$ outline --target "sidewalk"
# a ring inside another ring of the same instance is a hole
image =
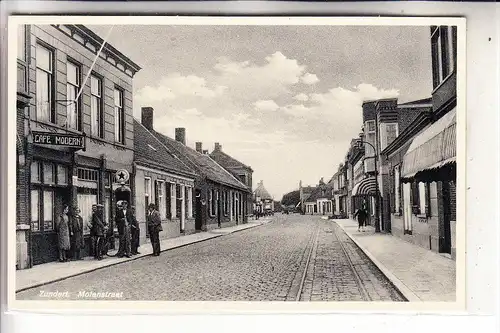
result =
[[[456,266],[454,261],[439,254],[410,243],[392,235],[380,233],[375,234],[373,227],[368,227],[366,232],[357,232],[357,222],[347,219],[334,220],[400,291],[410,301],[456,301]]]
[[[129,258],[107,257],[100,261],[95,260],[93,257],[88,257],[81,261],[72,261],[65,263],[53,262],[34,266],[33,268],[16,271],[16,292],[37,287],[61,280],[125,262],[135,260],[152,254],[152,245],[148,242],[139,247],[140,254]],[[236,232],[256,227],[271,222],[272,218],[264,218],[257,220],[252,220],[247,223],[225,228],[211,230],[206,232],[201,232],[179,237],[161,240],[161,251],[165,251],[219,237]]]

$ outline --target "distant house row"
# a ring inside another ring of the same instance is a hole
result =
[[[173,139],[153,128],[154,109],[142,107],[141,122],[133,118],[132,85],[134,76],[142,68],[89,29],[81,25],[20,25],[18,31],[17,78],[17,98],[16,183],[17,187],[16,218],[17,268],[21,269],[56,260],[58,256],[56,224],[65,206],[78,207],[84,220],[84,235],[89,249],[88,228],[93,204],[103,204],[106,222],[113,228],[116,203],[120,200],[127,200],[133,206],[141,227],[141,242],[145,242],[148,235],[145,224],[146,209],[150,203],[155,203],[162,218],[163,229],[161,237],[167,238],[246,222],[252,211],[252,168],[223,153],[221,144],[216,144],[212,153],[202,149],[202,143],[197,142],[195,149],[186,146],[186,128],[177,128]]]
[[[324,214],[352,218],[355,211],[363,206],[370,214],[370,222],[377,230],[395,235],[430,250],[455,256],[456,196],[456,64],[457,55],[456,40],[456,27],[433,26],[430,30],[433,82],[433,97],[400,104],[396,98],[367,101],[363,102],[363,122],[360,135],[352,140],[344,161],[327,184],[322,181],[314,187],[299,185],[301,210],[307,214]]]

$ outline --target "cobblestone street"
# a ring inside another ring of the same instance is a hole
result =
[[[286,215],[276,214],[274,222],[262,226],[164,252],[158,257],[146,257],[102,269],[37,288],[17,293],[17,299],[48,299],[42,295],[49,292],[69,292],[69,299],[93,299],[79,297],[79,292],[112,292],[123,293],[124,300],[207,301],[402,301],[405,300],[376,267],[332,220],[323,220],[316,216]]]

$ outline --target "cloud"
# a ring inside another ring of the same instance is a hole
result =
[[[301,77],[301,81],[306,84],[309,85],[315,84],[315,83],[319,82],[319,79],[316,74],[306,73]]]
[[[273,100],[260,100],[254,103],[255,109],[262,111],[275,111],[280,108],[279,107]]]
[[[308,95],[304,94],[305,93],[301,93],[299,94],[295,96],[294,95],[294,99],[296,99],[296,100],[304,102],[309,100],[309,99]]]
[[[215,71],[214,82],[221,85],[228,86],[228,92],[235,98],[245,101],[250,101],[271,99],[290,92],[290,88],[295,84],[299,83],[306,70],[306,66],[299,63],[297,60],[289,58],[282,53],[278,51],[264,58],[264,64],[258,64],[248,61],[233,61],[227,58],[219,58],[214,66]]]
[[[174,73],[161,79],[156,86],[146,86],[138,90],[134,98],[141,102],[152,102],[167,101],[182,97],[197,97],[209,99],[223,95],[227,88],[226,86],[216,84],[211,87],[208,86],[205,78],[194,75],[190,75],[184,76],[178,73]]]

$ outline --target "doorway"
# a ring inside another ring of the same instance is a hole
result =
[[[201,190],[197,189],[195,191],[195,230],[202,230],[202,206]]]

